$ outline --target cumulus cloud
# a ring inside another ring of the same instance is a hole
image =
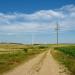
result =
[[[75,30],[75,5],[67,5],[65,6],[64,6],[58,9],[52,10],[42,10],[35,12],[31,14],[21,13],[13,13],[9,14],[8,12],[8,14],[2,13],[0,13],[0,31],[3,32],[9,32],[7,33],[12,32],[16,33],[18,32],[22,32],[31,31],[29,32],[34,31],[49,31],[47,30],[51,31],[54,30],[56,26],[56,24],[57,20],[60,26],[60,30],[62,31],[63,29],[64,31],[69,30]]]

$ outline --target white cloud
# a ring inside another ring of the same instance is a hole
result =
[[[61,11],[66,11],[71,12],[75,12],[75,5],[71,4],[72,5],[67,5],[60,8]]]
[[[65,6],[64,6],[58,9],[52,10],[41,10],[31,14],[21,13],[16,13],[8,14],[0,13],[0,31],[3,32],[19,32],[34,31],[43,31],[50,30],[48,31],[54,30],[56,25],[56,21],[58,20],[60,25],[60,29],[65,31],[68,30],[75,30],[75,5],[67,5]]]

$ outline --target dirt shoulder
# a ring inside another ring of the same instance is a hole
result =
[[[66,75],[64,72],[63,74],[61,73],[60,72],[59,66],[60,67],[57,63],[53,58],[50,53],[50,50],[45,52],[41,54],[40,54],[36,57],[26,63],[19,66],[13,70],[9,72],[4,74],[5,75]]]

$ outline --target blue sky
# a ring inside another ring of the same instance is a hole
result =
[[[0,11],[3,12],[8,12],[6,13],[11,12],[19,12],[32,13],[36,11],[43,10],[47,10],[60,8],[60,7],[71,4],[75,4],[75,0],[0,0]]]
[[[33,43],[31,42],[36,43],[56,43],[56,31],[55,31],[57,20],[60,26],[59,35],[59,42],[62,43],[75,43],[75,0],[0,0],[0,42],[9,42],[26,43]]]

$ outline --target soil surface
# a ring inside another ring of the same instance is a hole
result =
[[[38,55],[34,58],[23,64],[17,67],[13,70],[6,73],[3,75],[68,75],[66,73],[62,72],[61,71],[59,64],[57,63],[51,55],[50,53],[50,49],[49,51],[46,51]]]

